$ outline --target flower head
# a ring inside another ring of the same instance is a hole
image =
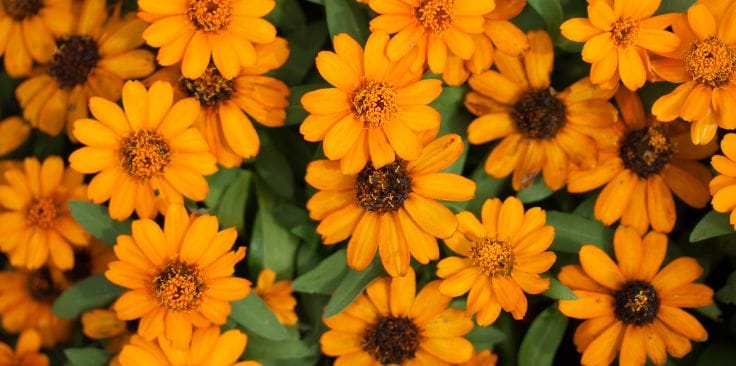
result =
[[[473,356],[469,361],[459,364],[459,366],[496,366],[498,360],[498,356],[490,350],[484,350],[476,353]]]
[[[11,349],[7,344],[0,342],[0,364],[5,365],[18,365],[41,366],[46,366],[50,365],[48,357],[39,349],[42,347],[40,334],[34,330],[26,330],[21,333],[16,343],[15,350]]]
[[[736,229],[736,204],[734,190],[736,187],[736,134],[731,133],[724,136],[720,144],[723,155],[714,155],[711,159],[711,164],[718,174],[710,181],[709,185],[710,193],[713,197],[711,202],[715,211],[725,213],[730,213],[730,222]]]
[[[281,323],[287,325],[296,325],[298,318],[294,310],[297,304],[296,298],[292,295],[292,282],[288,280],[280,281],[276,281],[276,274],[273,270],[266,268],[261,271],[258,276],[255,291],[259,295],[272,311]]]

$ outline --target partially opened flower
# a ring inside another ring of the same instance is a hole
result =
[[[265,268],[258,275],[256,286],[254,290],[259,295],[281,323],[287,325],[294,325],[299,321],[294,309],[298,303],[292,293],[292,281],[286,280],[280,281],[276,281],[276,274],[272,269]]]
[[[465,362],[471,359],[474,346],[464,337],[473,327],[473,323],[462,310],[448,308],[451,298],[443,295],[438,290],[438,281],[430,282],[416,294],[415,272],[410,268],[405,277],[381,278],[373,281],[357,299],[340,313],[323,321],[330,329],[320,337],[321,350],[325,355],[337,357],[335,363],[339,365],[370,366],[378,365],[423,366],[446,365]]]
[[[50,364],[48,358],[40,349],[42,345],[40,336],[38,332],[34,330],[26,330],[17,338],[15,349],[11,349],[7,344],[0,342],[0,364],[5,365],[40,366],[46,366]]]
[[[731,133],[724,136],[720,144],[723,155],[714,155],[711,159],[711,164],[718,174],[710,181],[709,185],[710,193],[713,197],[711,202],[715,211],[725,213],[730,213],[730,222],[736,229],[736,134]]]
[[[110,200],[109,211],[111,218],[122,220],[128,218],[135,210],[139,217],[153,217],[168,204],[183,204],[183,197],[197,201],[204,200],[210,188],[203,176],[215,173],[217,169],[215,159],[202,135],[192,126],[201,109],[195,98],[187,98],[174,103],[172,86],[164,82],[157,82],[148,90],[139,82],[128,81],[123,88],[123,110],[113,102],[97,97],[90,99],[90,108],[96,119],[84,119],[75,121],[73,135],[83,144],[88,145],[73,152],[69,158],[72,168],[82,173],[91,174],[98,173],[90,182],[88,196],[95,204]]]
[[[218,232],[218,221],[216,217],[205,215],[191,219],[182,205],[170,205],[165,216],[163,229],[151,219],[135,220],[132,225],[132,235],[119,235],[114,250],[119,260],[110,264],[105,276],[112,282],[127,289],[116,301],[113,308],[121,320],[141,319],[137,333],[149,342],[163,336],[172,342],[175,348],[184,348],[193,340],[192,336],[194,329],[214,325],[223,325],[231,311],[230,302],[244,298],[250,291],[250,282],[241,278],[233,277],[234,266],[245,257],[245,247],[231,251],[238,234],[233,227]]]
[[[1,121],[0,122],[0,156],[5,155],[15,150],[24,143],[30,134],[31,130],[31,126],[26,121],[19,117],[15,116],[16,117],[9,117]]]
[[[439,138],[425,146],[417,160],[409,161],[398,159],[380,168],[375,168],[369,161],[357,175],[342,174],[338,161],[319,160],[311,162],[307,168],[306,182],[320,190],[306,203],[311,218],[321,221],[316,230],[322,237],[323,243],[327,245],[336,244],[350,237],[347,249],[347,262],[350,267],[358,271],[365,269],[371,262],[378,251],[384,267],[391,276],[404,276],[409,269],[410,255],[423,265],[440,257],[436,238],[448,238],[457,230],[457,220],[451,211],[437,200],[452,201],[464,201],[474,197],[476,185],[473,181],[459,175],[439,172],[452,164],[462,153],[464,145],[459,135],[451,134]]]
[[[690,340],[705,341],[709,335],[696,318],[682,309],[702,307],[713,303],[713,290],[704,284],[692,283],[703,274],[703,269],[694,258],[684,257],[676,258],[660,270],[667,250],[667,237],[663,234],[652,232],[643,237],[631,228],[621,226],[616,231],[614,238],[614,250],[617,263],[595,245],[584,245],[579,251],[580,265],[568,265],[563,267],[559,274],[560,282],[572,289],[578,300],[560,300],[559,310],[568,317],[586,320],[576,329],[574,342],[582,356],[582,365],[606,365],[611,363],[618,354],[620,366],[640,366],[645,364],[647,356],[657,365],[664,365],[668,354],[680,359],[691,350]]]

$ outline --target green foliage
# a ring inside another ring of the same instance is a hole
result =
[[[555,354],[560,344],[569,319],[558,311],[556,305],[552,305],[539,314],[535,319],[523,339],[519,352],[518,358],[519,366],[542,366],[551,365]]]
[[[380,260],[377,257],[365,270],[358,272],[350,270],[337,287],[332,297],[328,303],[324,313],[324,317],[328,318],[338,314],[345,308],[351,304],[361,293],[371,281],[385,274]]]
[[[349,271],[346,262],[346,251],[343,249],[334,253],[320,262],[315,268],[295,279],[292,285],[293,290],[298,292],[322,294],[329,294],[333,293]]]
[[[551,250],[567,253],[577,254],[582,245],[587,244],[592,244],[599,247],[605,251],[610,253],[612,249],[613,230],[602,225],[600,222],[572,214],[556,211],[547,211],[547,225],[552,225],[555,229],[555,237]]]
[[[83,201],[69,201],[68,206],[73,218],[82,225],[84,229],[94,237],[107,244],[114,244],[118,235],[130,235],[130,230],[131,220],[127,220],[120,222],[110,218],[106,207]]]
[[[235,322],[245,327],[248,331],[261,336],[267,339],[278,341],[285,340],[288,335],[287,329],[281,324],[273,313],[262,299],[253,290],[249,295],[243,299],[232,303],[232,312],[230,316]]]
[[[68,348],[63,351],[65,355],[72,366],[103,366],[108,364],[112,356],[110,352],[96,348],[88,347],[84,348]]]
[[[113,284],[105,278],[104,274],[99,274],[87,278],[77,283],[63,292],[54,302],[52,308],[53,313],[60,318],[69,319],[73,319],[79,316],[84,312],[92,309],[105,306],[109,304],[123,293],[124,289],[118,286]]]
[[[690,242],[697,242],[716,237],[733,234],[734,230],[729,220],[729,214],[720,213],[713,211],[711,211],[704,216],[695,226],[692,231],[689,238]]]

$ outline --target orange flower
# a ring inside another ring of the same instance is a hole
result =
[[[730,223],[736,228],[736,188],[736,134],[730,133],[725,135],[720,144],[723,155],[714,155],[711,159],[711,163],[713,167],[719,174],[710,181],[709,186],[710,192],[713,197],[712,204],[715,211],[725,213],[730,213]]]
[[[258,276],[255,291],[259,295],[272,311],[281,323],[287,325],[296,325],[298,318],[294,310],[297,304],[296,298],[292,295],[292,281],[285,280],[276,282],[276,273],[270,269],[266,268],[261,271]]]
[[[26,141],[31,131],[31,126],[20,117],[10,117],[0,121],[0,156],[5,155],[15,150]]]
[[[496,366],[498,360],[498,356],[490,350],[484,350],[476,353],[473,356],[469,361],[459,364],[459,366]]]
[[[6,365],[41,366],[49,366],[49,360],[47,356],[41,352],[41,338],[38,332],[34,330],[28,330],[21,333],[16,342],[15,350],[11,349],[7,344],[0,342],[0,365]]]

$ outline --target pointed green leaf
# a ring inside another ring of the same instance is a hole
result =
[[[107,244],[114,244],[118,235],[129,235],[131,232],[130,226],[132,221],[126,220],[121,222],[111,219],[109,215],[106,207],[89,202],[84,201],[70,200],[68,204],[72,217],[88,232],[94,237]]]
[[[288,334],[287,330],[279,321],[263,300],[253,290],[249,295],[241,300],[231,303],[232,309],[230,317],[237,323],[254,333],[271,340],[283,340],[287,338]]]
[[[73,319],[77,317],[85,311],[100,307],[104,307],[120,296],[124,291],[124,289],[112,283],[105,278],[104,274],[99,274],[80,281],[64,291],[56,300],[52,306],[52,310],[55,315],[61,318],[68,319]]]

